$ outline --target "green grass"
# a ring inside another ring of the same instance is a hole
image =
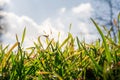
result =
[[[120,19],[120,15],[119,13],[118,20],[113,22],[115,24],[117,29],[116,36],[113,36],[116,38],[117,42],[115,42],[113,37],[110,36],[110,34],[111,30],[106,30],[108,34],[104,34],[100,28],[97,24],[93,19],[91,19],[101,37],[102,38],[97,40],[93,43],[86,44],[84,41],[80,41],[78,37],[73,37],[71,33],[68,33],[68,36],[65,38],[61,44],[59,40],[58,41],[54,41],[54,39],[49,39],[49,37],[45,37],[46,39],[46,43],[42,43],[41,41],[41,37],[38,37],[38,41],[34,42],[34,46],[27,48],[25,48],[21,45],[23,45],[26,32],[26,28],[24,29],[21,41],[19,41],[17,34],[16,37],[16,41],[10,49],[9,46],[3,47],[1,44],[0,49],[0,80],[49,80],[119,80],[120,78],[120,32],[119,27]],[[44,44],[47,44],[47,47],[43,47]]]

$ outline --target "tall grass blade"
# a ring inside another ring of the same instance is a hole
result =
[[[90,59],[91,59],[94,64],[96,69],[101,72],[102,72],[102,70],[101,66],[99,66],[95,60],[89,53],[83,45],[84,44],[80,43],[83,48],[85,51],[86,55],[88,55]]]
[[[41,44],[41,39],[39,35],[38,40],[38,42],[40,46],[40,48],[44,49],[42,48],[44,48],[42,42]]]
[[[18,35],[16,33],[16,41],[19,42]]]
[[[91,19],[98,31],[102,38],[105,48],[106,58],[109,63],[113,62],[112,61],[112,57],[110,53],[109,48],[107,44],[106,39],[103,33],[97,23],[91,18]]]
[[[120,46],[120,12],[118,15],[118,43]]]
[[[26,27],[25,26],[22,36],[21,46],[23,44],[26,33]]]
[[[120,30],[120,12],[118,15],[118,30]]]
[[[11,53],[14,48],[16,48],[17,45],[18,47],[18,42],[16,42],[5,55],[2,61],[2,67],[5,67],[7,59],[9,58]]]
[[[60,50],[61,48],[62,47],[69,41],[70,37],[71,36],[68,36],[59,47]]]

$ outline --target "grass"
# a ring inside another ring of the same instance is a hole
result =
[[[17,34],[16,37],[16,42],[9,50],[9,46],[3,47],[1,44],[0,49],[0,80],[44,80],[42,79],[49,80],[119,80],[120,78],[120,32],[119,27],[120,19],[120,15],[119,13],[118,20],[114,20],[114,24],[116,25],[117,29],[116,36],[112,37],[111,36],[110,34],[111,30],[106,30],[108,34],[104,34],[100,28],[97,24],[93,19],[91,19],[96,28],[101,36],[101,39],[96,40],[96,42],[89,44],[85,43],[84,41],[80,41],[78,37],[73,37],[71,33],[68,33],[68,35],[64,41],[61,44],[58,39],[58,41],[54,41],[54,39],[49,39],[49,37],[46,37],[46,43],[42,43],[41,41],[41,37],[38,37],[38,41],[34,42],[34,46],[24,49],[25,48],[21,46],[24,42],[24,40],[26,32],[26,28],[24,29],[23,34],[21,41],[19,41]],[[47,47],[43,48],[43,44],[47,44]],[[116,38],[117,42],[113,40]],[[17,50],[13,50],[16,49],[17,47]]]

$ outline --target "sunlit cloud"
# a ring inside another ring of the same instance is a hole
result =
[[[59,14],[62,14],[66,12],[66,8],[64,7],[65,8],[61,8],[59,12],[61,13]]]
[[[3,38],[3,40],[4,38],[3,43],[8,44],[14,43],[16,41],[15,37],[16,33],[19,37],[20,39],[22,36],[22,32],[25,27],[27,28],[27,33],[25,39],[25,46],[29,46],[34,43],[32,42],[34,41],[39,37],[37,36],[45,35],[49,35],[49,38],[55,38],[57,41],[59,31],[61,34],[61,36],[64,36],[64,32],[61,28],[61,30],[57,30],[59,29],[53,27],[54,25],[49,18],[44,21],[40,24],[38,24],[33,20],[30,18],[26,16],[19,16],[13,13],[3,12],[3,15],[6,16],[7,21],[9,25],[7,29],[8,29],[6,33],[4,34]]]
[[[16,33],[21,39],[22,32],[25,27],[27,28],[27,33],[25,39],[25,43],[24,41],[25,46],[29,46],[34,43],[32,42],[35,41],[36,41],[38,37],[39,36],[46,34],[44,35],[49,35],[49,38],[54,38],[56,41],[58,38],[58,33],[60,32],[61,35],[60,40],[61,42],[67,35],[68,30],[69,32],[69,25],[72,24],[71,34],[72,32],[74,36],[79,36],[81,39],[86,39],[86,41],[89,40],[88,42],[97,39],[98,35],[96,33],[95,28],[92,28],[92,26],[89,22],[85,22],[84,20],[88,20],[88,17],[92,16],[91,15],[92,6],[90,4],[86,3],[87,4],[82,4],[76,7],[77,6],[72,6],[74,7],[70,9],[62,8],[58,11],[58,15],[60,13],[64,13],[59,16],[55,17],[48,17],[48,18],[44,20],[40,23],[39,24],[34,21],[34,20],[29,17],[25,16],[18,16],[17,14],[10,12],[3,12],[2,14],[6,17],[7,23],[8,25],[9,23],[8,29],[6,33],[3,37],[4,40],[2,41],[6,44],[10,44],[16,42],[15,37]],[[81,15],[76,14],[75,9],[76,10],[78,9],[80,13],[78,14],[82,14],[87,13],[88,16],[86,18],[84,15],[84,19]],[[84,35],[83,36],[82,38],[80,34]],[[82,9],[79,8],[84,8],[84,10]],[[90,8],[87,8],[88,7]],[[92,33],[94,34],[91,34]]]
[[[3,6],[10,3],[12,1],[10,0],[0,0],[0,6]]]
[[[79,5],[72,8],[72,12],[76,14],[82,14],[86,15],[90,13],[93,9],[90,3],[83,3]]]

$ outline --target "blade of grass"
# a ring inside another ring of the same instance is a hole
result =
[[[71,36],[68,36],[59,47],[60,50],[61,48],[62,47],[69,41],[70,37]]]
[[[53,75],[53,76],[58,78],[59,80],[63,80],[62,77],[57,74],[58,73],[52,72],[37,72],[38,75],[44,75],[48,74],[49,75]]]
[[[120,27],[119,29],[120,25],[120,12],[118,15],[118,43],[120,46]]]
[[[26,33],[26,27],[25,26],[22,36],[21,46],[23,44]]]
[[[120,25],[120,12],[118,15],[118,30],[120,30],[120,27],[119,29]]]
[[[53,39],[49,42],[48,40],[47,45],[48,43],[46,50],[49,48],[52,43],[52,41],[55,39]]]
[[[112,57],[109,50],[108,46],[106,42],[106,39],[103,33],[97,23],[91,18],[91,19],[98,31],[102,38],[105,48],[106,58],[109,64],[110,63],[112,62]]]
[[[18,42],[16,42],[5,55],[2,61],[2,67],[5,67],[7,59],[8,59],[13,49],[17,47],[15,46],[18,46]]]
[[[91,59],[94,64],[96,69],[98,69],[98,71],[102,71],[102,69],[93,58],[86,49],[82,43],[80,43],[79,39],[78,38],[77,36],[77,42],[78,40],[79,44],[81,44],[81,45],[85,51],[86,55],[88,55],[90,59]]]
[[[17,42],[19,42],[18,35],[16,33],[16,38]]]
[[[41,39],[39,35],[38,40],[38,42],[40,46],[40,48],[44,49],[42,42],[41,44]]]

